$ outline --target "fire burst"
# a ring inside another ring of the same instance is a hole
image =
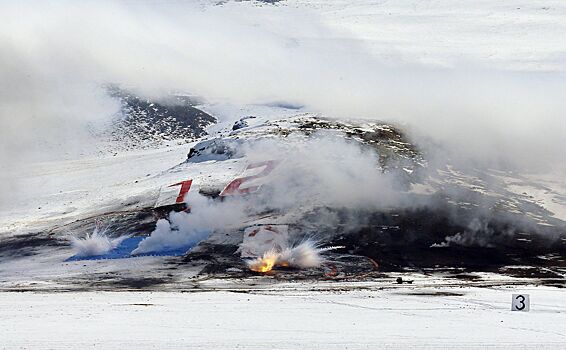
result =
[[[263,273],[270,271],[276,264],[279,257],[280,253],[275,252],[273,249],[263,254],[264,255],[248,262],[250,270]]]
[[[253,271],[263,273],[271,271],[274,266],[304,268],[311,268],[320,266],[325,261],[321,254],[323,252],[336,249],[343,247],[331,247],[321,248],[316,246],[316,244],[310,241],[306,241],[292,248],[286,248],[281,251],[277,251],[272,249],[264,253],[262,256],[247,262],[249,268]]]

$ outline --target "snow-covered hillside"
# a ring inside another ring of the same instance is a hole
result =
[[[63,348],[97,346],[121,348],[137,347],[251,348],[488,347],[561,348],[566,334],[560,327],[564,304],[558,291],[566,286],[566,161],[563,155],[566,58],[566,5],[557,0],[493,2],[334,0],[229,1],[189,0],[44,5],[18,16],[28,5],[0,5],[0,32],[15,34],[0,38],[0,46],[13,54],[0,61],[0,74],[8,83],[0,82],[0,136],[4,142],[0,155],[0,309],[3,346]],[[531,294],[531,313],[511,313],[511,295],[516,293]],[[25,319],[39,316],[46,324]],[[61,320],[61,314],[79,322]]]
[[[494,271],[519,276],[533,269],[550,284],[563,283],[564,273],[561,256],[565,246],[563,212],[554,208],[564,208],[560,187],[542,192],[547,198],[536,196],[543,183],[526,175],[492,169],[465,167],[449,163],[429,163],[425,153],[395,126],[377,122],[328,119],[312,113],[261,106],[254,115],[252,106],[245,109],[247,115],[238,120],[215,125],[213,133],[196,143],[153,150],[131,151],[114,156],[104,155],[97,158],[38,165],[27,173],[28,182],[50,184],[39,188],[3,215],[7,226],[3,255],[14,258],[3,273],[11,288],[26,285],[34,275],[53,287],[60,283],[41,273],[44,257],[36,265],[26,257],[42,254],[44,238],[49,238],[45,253],[54,249],[52,261],[64,271],[75,263],[63,263],[72,254],[68,238],[86,236],[97,222],[109,227],[108,232],[113,237],[131,235],[148,238],[144,249],[150,252],[191,241],[190,226],[204,220],[212,231],[185,259],[204,271],[214,266],[215,273],[239,276],[246,265],[234,252],[242,242],[242,232],[253,225],[289,225],[290,241],[315,239],[324,244],[346,247],[329,255],[339,259],[345,253],[370,257],[378,262],[382,271],[412,271],[453,269],[456,274],[462,271]],[[171,226],[171,239],[155,230],[155,222],[186,201],[195,213],[176,213],[165,226]],[[130,278],[140,273],[133,269],[122,278]],[[183,193],[181,182],[190,180],[189,188]],[[190,230],[176,228],[186,220]],[[355,260],[344,260],[346,272]],[[25,266],[26,274],[12,275]],[[202,195],[211,202],[203,206]],[[109,260],[108,268],[119,267]],[[546,207],[544,199],[555,204]]]
[[[180,144],[189,142],[206,135],[206,127],[216,122],[215,118],[193,106],[200,104],[197,98],[181,94],[172,94],[159,101],[144,99],[132,93],[114,86],[108,87],[110,96],[119,100],[121,104],[121,111],[113,123],[99,133],[102,139],[107,138],[111,145],[111,151],[146,148],[158,148],[168,143],[175,143]]]

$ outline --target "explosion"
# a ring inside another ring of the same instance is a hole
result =
[[[257,258],[248,262],[249,269],[253,271],[264,273],[270,271],[275,265],[279,261],[280,254],[274,250],[269,251],[264,253],[263,256]]]
[[[275,266],[301,268],[310,268],[319,267],[325,260],[321,253],[327,251],[342,248],[338,246],[321,248],[311,241],[305,241],[294,247],[288,247],[280,251],[272,249],[266,252],[261,256],[255,259],[247,261],[247,263],[250,270],[263,273],[271,271]]]
[[[102,223],[96,222],[94,230],[91,234],[87,234],[85,238],[70,237],[71,246],[73,247],[76,256],[81,257],[88,257],[92,256],[103,255],[118,247],[120,243],[130,236],[126,235],[116,238],[112,238],[107,235],[108,226],[102,227]]]

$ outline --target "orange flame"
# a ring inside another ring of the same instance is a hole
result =
[[[271,251],[264,253],[263,257],[259,257],[249,263],[249,267],[252,271],[264,273],[272,270],[272,269],[277,262],[278,255],[275,251]]]

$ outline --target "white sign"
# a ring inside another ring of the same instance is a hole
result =
[[[241,258],[249,258],[261,256],[264,253],[272,249],[280,252],[288,243],[288,225],[259,225],[246,228],[244,234],[243,241],[240,246]]]
[[[262,179],[269,175],[278,164],[280,162],[276,160],[269,160],[260,162],[248,164],[241,177],[235,179],[226,186],[220,194],[220,196],[225,196],[237,194],[247,194],[256,192],[260,189],[262,182],[266,179]],[[245,183],[247,184],[244,188],[240,187]]]
[[[160,207],[184,203],[185,196],[191,187],[192,179],[182,181],[166,186],[161,187],[159,191],[158,197],[154,206],[156,208]]]
[[[530,301],[529,294],[513,294],[512,297],[512,311],[529,311],[530,309]]]

